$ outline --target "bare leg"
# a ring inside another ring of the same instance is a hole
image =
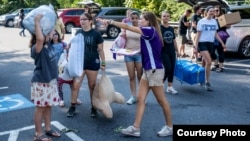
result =
[[[42,124],[43,116],[45,109],[45,107],[41,107],[37,106],[36,107],[34,114],[35,129],[36,131],[35,135],[37,136],[41,136],[43,134],[42,129]]]
[[[210,55],[208,51],[201,51],[201,56],[202,54],[203,59],[205,62],[205,66],[206,78],[206,82],[209,82],[210,80],[210,75],[211,61],[212,61]]]
[[[86,74],[87,76],[89,89],[90,95],[91,105],[93,105],[92,102],[92,97],[94,89],[95,86],[98,73],[98,71],[86,70]]]
[[[155,86],[151,88],[153,89],[152,90],[159,104],[162,108],[164,114],[166,125],[170,126],[168,127],[173,127],[172,118],[170,106],[165,96],[164,90],[163,86]]]
[[[46,106],[44,111],[44,115],[45,129],[46,131],[50,131],[51,129],[51,111],[52,107],[50,106]]]
[[[126,62],[127,72],[128,72],[129,80],[130,84],[129,82],[130,85],[131,95],[135,97],[136,95],[136,83],[135,74],[136,76],[135,71],[135,62]]]
[[[140,82],[139,86],[139,90],[137,99],[138,99],[136,114],[135,122],[134,122],[133,126],[137,128],[140,128],[140,125],[144,114],[145,108],[145,100],[148,94],[149,90],[148,81],[143,79],[141,79]]]

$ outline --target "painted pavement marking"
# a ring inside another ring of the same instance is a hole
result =
[[[8,141],[17,141],[19,133],[22,131],[34,129],[36,127],[33,125],[29,126],[28,126],[21,128],[17,129],[8,131],[0,132],[0,136],[6,135],[9,134],[9,136]],[[71,141],[84,141],[83,139],[78,136],[73,132],[68,132],[64,134],[67,136],[71,139],[73,140]],[[57,121],[52,121],[51,124],[60,130],[63,130],[61,129],[67,128],[59,122]],[[44,124],[43,125],[44,127]]]

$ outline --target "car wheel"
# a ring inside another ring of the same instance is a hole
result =
[[[238,52],[240,55],[241,56],[245,58],[246,58],[250,57],[250,37],[245,37],[242,41],[239,48]]]
[[[114,39],[115,38],[119,35],[120,31],[121,30],[117,27],[113,26],[109,26],[107,30],[107,34],[108,38]]]
[[[65,25],[65,29],[66,33],[71,33],[72,32],[72,28],[74,28],[75,27],[73,23],[66,23]]]
[[[14,21],[11,19],[7,21],[6,24],[7,27],[14,27]]]

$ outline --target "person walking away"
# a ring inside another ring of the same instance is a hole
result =
[[[25,34],[25,28],[23,24],[23,20],[25,16],[24,13],[24,9],[20,9],[19,16],[19,22],[22,29],[21,30],[19,33],[20,36],[25,36],[23,37],[27,36]]]
[[[165,85],[166,78],[167,79],[168,77],[168,85],[166,89],[167,94],[168,93],[175,94],[179,93],[173,88],[173,85],[174,71],[176,60],[176,56],[178,56],[180,55],[178,50],[177,43],[175,37],[174,28],[170,26],[168,22],[170,21],[170,15],[168,12],[164,11],[161,14],[161,24],[160,26],[163,39],[164,43],[164,47],[163,45],[161,56],[162,54],[162,59],[164,67],[164,72],[165,70],[163,81]]]
[[[31,81],[31,98],[36,106],[34,114],[35,132],[34,141],[52,141],[52,139],[46,136],[46,135],[56,137],[62,136],[56,131],[51,129],[51,122],[52,106],[57,106],[59,103],[59,97],[57,87],[57,75],[58,77],[57,66],[56,54],[54,49],[50,43],[50,41],[52,38],[54,31],[44,36],[41,28],[40,21],[43,15],[37,14],[34,19],[35,27],[35,34],[32,35],[29,47],[31,48],[31,56],[34,60],[35,64],[35,67]],[[44,120],[45,131],[45,136],[42,130],[42,123]]]
[[[213,6],[208,6],[205,12],[207,13],[206,17],[202,19],[198,22],[197,29],[197,38],[195,44],[195,46],[198,46],[198,50],[199,49],[203,59],[205,67],[205,88],[207,91],[211,91],[212,90],[210,82],[210,76],[211,62],[216,59],[216,56],[214,50],[214,46],[213,46],[215,37],[218,41],[219,41],[224,49],[226,48],[225,44],[223,42],[220,38],[217,33],[218,25],[216,21],[213,17],[214,17],[214,10]]]
[[[161,34],[160,27],[155,14],[151,12],[143,12],[141,16],[141,24],[140,22],[141,27],[130,26],[124,23],[111,20],[102,20],[104,23],[113,25],[119,27],[123,29],[132,31],[137,33],[141,35],[140,45],[142,58],[143,73],[142,77],[140,81],[137,99],[137,103],[136,116],[133,125],[126,127],[128,128],[121,129],[121,134],[136,137],[140,137],[140,127],[144,113],[145,109],[145,100],[148,94],[149,90],[152,90],[155,97],[156,97],[157,101],[161,107],[164,114],[165,119],[165,123],[163,127],[157,134],[159,136],[167,136],[172,135],[173,131],[172,118],[170,106],[166,98],[164,91],[163,82],[164,70],[162,62],[161,54],[161,50],[163,46],[163,42]]]
[[[83,34],[84,38],[84,66],[83,71],[84,69],[82,76],[78,78],[73,78],[73,84],[71,92],[71,105],[67,113],[68,118],[69,117],[73,117],[75,113],[76,107],[75,107],[77,100],[77,99],[82,82],[85,75],[87,75],[89,91],[90,95],[91,107],[91,117],[96,117],[97,115],[97,110],[93,107],[92,100],[93,91],[96,83],[98,72],[100,68],[104,71],[106,66],[105,59],[105,55],[103,49],[103,44],[104,40],[99,32],[92,28],[93,21],[93,17],[88,13],[83,13],[80,17],[80,21],[81,27],[82,29],[77,31],[76,34]]]
[[[179,21],[179,25],[178,32],[181,40],[181,44],[179,50],[180,54],[181,52],[181,57],[188,57],[190,56],[185,53],[185,45],[188,41],[186,35],[187,35],[187,31],[190,26],[190,21],[189,23],[188,18],[191,14],[193,12],[189,9],[185,10],[185,13],[180,17]]]
[[[218,59],[214,60],[214,65],[211,69],[211,71],[222,72],[224,71],[224,61],[225,57],[224,52],[227,50],[225,49],[224,49],[220,43],[216,40],[215,39],[214,45],[215,49],[215,53],[216,51],[218,55]],[[223,13],[222,9],[220,5],[216,5],[214,8],[215,16],[215,18],[218,24],[219,28],[217,31],[217,33],[220,32],[227,32],[227,29],[231,27],[232,26],[228,25],[224,27],[220,27],[218,21],[218,17],[222,15],[223,15]],[[226,40],[223,40],[224,44],[226,44]]]
[[[142,70],[141,55],[142,54],[138,53],[134,55],[126,55],[124,56],[124,60],[126,64],[127,72],[128,72],[129,80],[130,85],[131,95],[129,99],[126,103],[129,105],[130,105],[137,102],[136,93],[136,77],[139,83],[140,80],[142,75]],[[124,33],[125,34],[126,42],[125,48],[131,50],[140,50],[140,34],[128,30],[124,30],[123,34]],[[139,13],[135,11],[132,11],[130,14],[130,20],[132,24],[132,26],[134,26],[138,27],[138,21],[140,17]]]
[[[201,10],[201,5],[198,4],[193,7],[194,13],[191,18],[191,30],[192,28],[191,36],[192,42],[195,43],[197,30],[197,24],[200,19],[202,19],[201,12],[202,8]],[[192,58],[196,59],[196,62],[201,62],[201,58],[202,59],[200,54],[198,50],[198,47],[194,46],[193,47],[193,53]]]

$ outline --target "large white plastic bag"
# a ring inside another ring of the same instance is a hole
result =
[[[111,118],[113,117],[113,114],[111,106],[112,103],[124,104],[125,103],[125,99],[123,95],[118,92],[115,91],[113,84],[109,77],[103,72],[101,77],[98,80],[96,84],[93,92],[92,101],[94,107],[102,113],[105,117],[110,119]]]
[[[34,34],[35,34],[35,26],[34,19],[37,14],[42,14],[43,16],[40,21],[43,34],[46,35],[52,31],[54,29],[57,17],[55,13],[54,9],[52,5],[42,5],[37,8],[33,9],[30,13],[29,11],[28,15],[24,17],[23,23],[24,27],[30,32]]]
[[[70,47],[69,51],[68,60],[68,67],[69,75],[72,77],[78,77],[82,76],[84,63],[84,36],[80,33],[78,34],[72,38]]]

